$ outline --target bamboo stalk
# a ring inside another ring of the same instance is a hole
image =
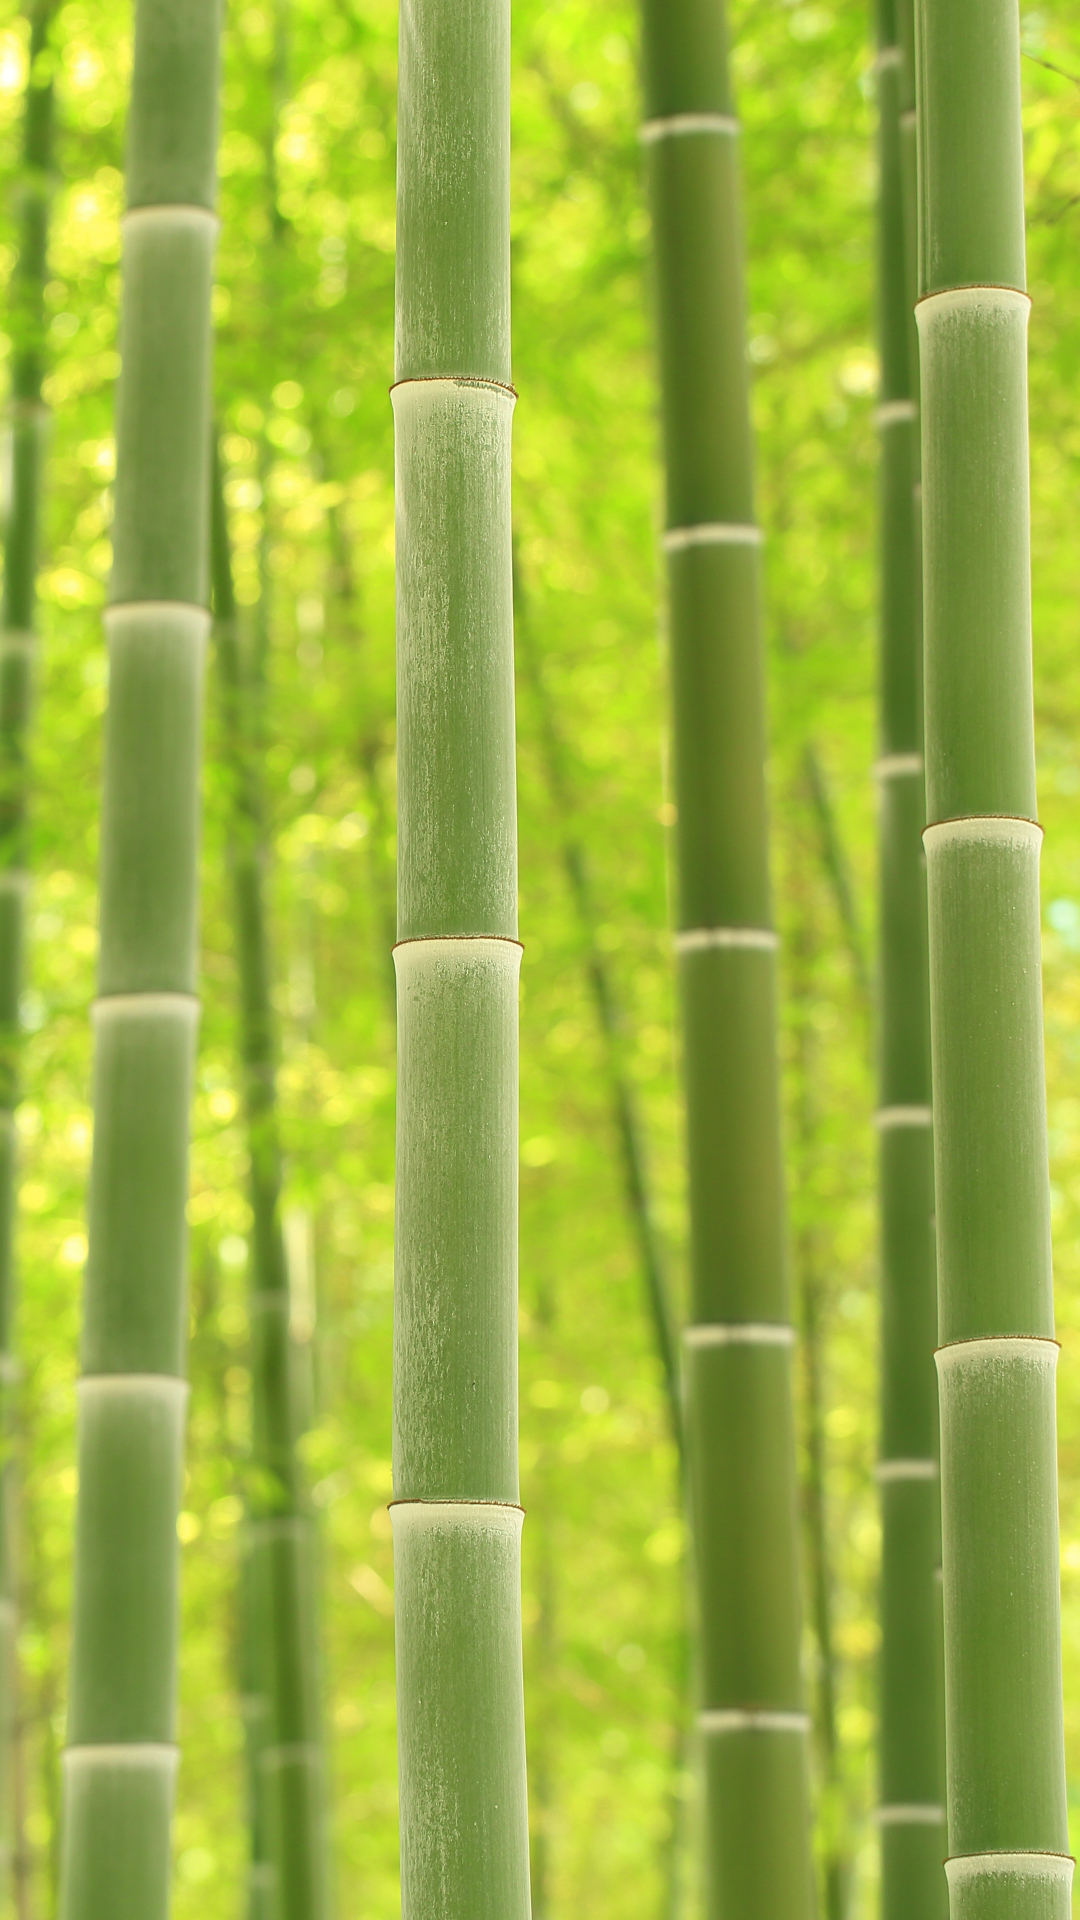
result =
[[[790,1300],[784,1243],[776,1035],[776,942],[769,899],[760,613],[760,533],[754,520],[744,325],[737,144],[723,12],[684,0],[647,0],[644,16],[647,151],[656,242],[660,357],[667,477],[667,552],[673,685],[679,888],[678,950],[685,1038],[693,1319],[685,1334],[689,1484],[699,1604],[699,1727],[705,1753],[707,1910],[711,1920],[800,1920],[813,1910],[807,1790],[807,1717],[802,1692]]]
[[[94,1136],[79,1408],[79,1469],[72,1662],[68,1711],[60,1909],[63,1920],[161,1920],[168,1908],[171,1816],[176,1774],[177,1518],[183,1449],[188,1114],[196,1032],[198,784],[202,666],[207,629],[208,409],[217,114],[218,14],[210,0],[193,0],[182,12],[137,0],[127,170],[113,574],[106,626],[111,659],[103,808],[99,997],[95,1005]]]
[[[516,1330],[518,970],[510,510],[509,197],[509,4],[501,0],[451,10],[433,0],[405,0],[400,27],[395,425],[397,492],[399,859],[397,972],[399,1061],[395,1279],[394,1532],[403,1916],[408,1920],[527,1920],[530,1905],[521,1649]]]
[[[955,1920],[1065,1920],[1074,1866],[1068,1854],[1062,1711],[1056,1464],[1054,1331],[1040,973],[1039,856],[1032,707],[1024,218],[1018,15],[1009,0],[921,0],[918,23],[921,296],[917,310],[921,362],[929,957],[940,1315],[939,1362],[950,1908]]]
[[[52,186],[54,94],[48,46],[53,10],[52,0],[38,0],[31,10],[17,250],[10,286],[12,458],[11,501],[4,543],[4,581],[0,617],[0,1422],[5,1452],[0,1471],[0,1823],[4,1876],[12,1869],[16,1902],[21,1906],[21,1825],[15,1800],[18,1793],[18,1682],[17,1667],[18,1579],[15,1548],[17,1495],[15,1465],[9,1454],[13,1436],[11,1399],[19,1371],[14,1345],[17,1282],[15,1248],[17,1174],[14,1114],[19,1100],[19,1003],[25,948],[24,918],[27,883],[28,734],[36,647],[37,575],[48,412],[42,397],[46,345],[44,299],[47,268],[49,205]]]
[[[914,91],[910,39],[891,0],[879,0],[877,76],[879,120],[879,327],[882,375],[877,419],[881,436],[880,509],[881,580],[879,818],[880,893],[878,1095],[882,1316],[880,1483],[882,1530],[879,1804],[883,1920],[942,1915],[946,1899],[937,1587],[940,1535],[936,1385],[932,1362],[937,1316],[925,874],[921,838],[926,816],[922,742],[920,571],[917,507],[918,376],[911,321],[913,274],[909,217],[911,144],[904,130]]]
[[[282,1159],[276,1101],[276,1045],[271,988],[271,963],[264,894],[265,830],[239,632],[220,462],[215,455],[212,495],[212,572],[223,747],[231,789],[227,855],[233,886],[242,1068],[249,1148],[249,1184],[252,1214],[250,1281],[253,1427],[251,1483],[243,1587],[250,1642],[246,1650],[249,1758],[253,1767],[250,1900],[252,1914],[270,1910],[285,1920],[318,1920],[325,1907],[324,1763],[314,1622],[309,1593],[314,1544],[298,1455],[288,1271],[281,1213]]]
[[[518,658],[528,680],[538,714],[544,766],[554,810],[561,828],[560,853],[581,934],[587,975],[605,1052],[613,1120],[622,1160],[625,1196],[637,1244],[650,1323],[664,1383],[669,1425],[683,1471],[682,1415],[675,1322],[660,1241],[653,1216],[643,1135],[633,1090],[622,1059],[623,1017],[609,969],[597,941],[598,917],[586,849],[582,837],[573,831],[575,803],[566,752],[526,609],[519,564],[515,555],[514,584]]]

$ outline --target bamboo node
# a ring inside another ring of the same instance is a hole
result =
[[[774,951],[779,947],[779,936],[773,929],[745,927],[686,928],[676,931],[674,938],[676,953],[681,954],[716,949],[736,949]]]
[[[874,70],[879,73],[889,69],[900,68],[903,64],[903,53],[899,46],[894,45],[881,48],[878,53],[874,62]]]
[[[1010,1334],[977,1336],[943,1344],[935,1350],[934,1358],[940,1381],[944,1384],[945,1376],[963,1363],[1020,1361],[1029,1365],[1034,1362],[1052,1375],[1056,1370],[1061,1344],[1051,1336]]]
[[[76,1745],[66,1748],[62,1756],[62,1762],[66,1772],[85,1768],[159,1768],[164,1771],[175,1773],[178,1768],[180,1755],[178,1746],[170,1743],[133,1742]]]
[[[928,1803],[883,1804],[875,1810],[873,1817],[876,1824],[880,1826],[911,1825],[939,1825],[945,1822],[945,1811],[942,1806]]]
[[[200,1003],[195,995],[176,992],[151,991],[143,993],[124,993],[101,995],[92,1003],[91,1016],[95,1022],[108,1016],[123,1018],[137,1017],[159,1018],[163,1015],[180,1014],[193,1025],[198,1023],[200,1012]]]
[[[880,780],[895,778],[921,776],[924,769],[924,758],[920,752],[898,752],[883,755],[876,761],[873,769],[874,777]]]
[[[874,1468],[874,1479],[880,1484],[903,1482],[925,1482],[936,1481],[939,1476],[939,1465],[936,1459],[930,1458],[910,1459],[897,1458],[878,1461]]]
[[[697,1713],[697,1726],[703,1733],[721,1735],[746,1731],[806,1734],[811,1726],[810,1715],[804,1711],[790,1710],[724,1709],[709,1708]]]
[[[874,1116],[874,1125],[880,1131],[888,1131],[898,1128],[931,1127],[933,1120],[932,1108],[928,1105],[913,1105],[892,1105],[878,1109]]]
[[[997,1850],[974,1854],[954,1856],[945,1861],[945,1871],[950,1888],[984,1875],[1050,1879],[1071,1887],[1075,1864],[1073,1856],[1033,1850]]]
[[[792,1325],[780,1323],[732,1323],[709,1322],[688,1325],[683,1330],[683,1341],[691,1349],[736,1345],[752,1345],[790,1347],[795,1343],[795,1330]]]
[[[639,138],[643,145],[651,145],[665,139],[701,134],[716,134],[728,137],[738,136],[741,126],[736,116],[717,112],[694,113],[683,113],[649,119],[642,124],[639,130]]]
[[[915,422],[918,418],[918,406],[915,400],[908,398],[884,401],[875,408],[874,423],[879,429],[886,429],[896,424]]]
[[[213,210],[196,204],[163,202],[158,204],[128,208],[121,217],[121,228],[125,233],[128,228],[154,224],[198,228],[208,226],[215,237],[221,224],[219,217]]]
[[[662,535],[663,550],[669,554],[700,545],[740,545],[761,546],[765,540],[762,527],[752,523],[703,522],[696,524],[668,529]]]
[[[141,1396],[173,1403],[181,1412],[189,1395],[189,1382],[175,1375],[130,1372],[126,1373],[94,1374],[83,1375],[76,1383],[76,1392],[79,1402],[96,1397],[135,1398]]]
[[[922,839],[927,854],[951,843],[994,843],[1020,851],[1038,851],[1045,832],[1040,823],[1027,817],[1003,815],[975,815],[929,823],[923,830]]]
[[[388,390],[393,404],[394,396],[403,389],[425,387],[442,387],[453,390],[473,389],[507,398],[515,405],[519,395],[511,384],[478,375],[458,374],[406,376],[394,381]]]
[[[973,284],[958,287],[941,289],[922,295],[915,306],[915,319],[921,335],[926,324],[942,314],[984,308],[1024,313],[1025,322],[1032,304],[1031,297],[1025,290],[1014,287],[990,284]]]

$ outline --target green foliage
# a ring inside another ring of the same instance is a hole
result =
[[[285,225],[272,264],[265,166],[273,99],[274,15],[267,4],[231,14],[226,36],[216,386],[230,472],[231,528],[244,618],[258,616],[259,540],[268,537],[271,629],[266,771],[290,1232],[312,1221],[318,1305],[316,1416],[306,1460],[324,1522],[325,1669],[332,1736],[338,1899],[343,1910],[390,1920],[397,1910],[396,1778],[388,1493],[394,1035],[388,956],[393,911],[392,377],[394,10],[383,0],[300,0],[289,11],[277,202]],[[839,1798],[825,1810],[856,1850],[859,1913],[870,1912],[877,1499],[872,1094],[858,995],[801,776],[807,740],[815,742],[853,871],[860,924],[872,925],[876,439],[872,424],[874,187],[869,29],[859,9],[738,3],[735,81],[744,130],[760,513],[766,529],[777,910],[789,947],[806,916],[815,957],[797,1003],[788,995],[787,1086],[798,1091],[804,1022],[817,1116],[811,1141],[788,1129],[793,1244],[813,1235],[826,1340],[825,1417],[842,1770]],[[549,1917],[659,1915],[673,1805],[671,1757],[683,1694],[683,1543],[662,1385],[610,1117],[610,1084],[548,786],[540,717],[526,676],[519,686],[522,1002],[522,1499],[533,1822],[545,1835]],[[656,404],[646,290],[633,9],[522,1],[514,10],[515,513],[534,634],[572,762],[598,935],[628,1025],[622,1057],[646,1131],[657,1221],[679,1277],[684,1251],[680,1119],[673,1066],[663,668],[656,641]],[[87,1010],[92,991],[127,7],[67,0],[56,22],[59,161],[65,184],[54,205],[48,397],[54,410],[36,741],[20,1252],[27,1835],[39,1913],[49,1913],[74,1495],[73,1385],[89,1135]],[[235,1600],[242,1463],[249,1429],[244,1250],[249,1222],[229,891],[223,853],[228,801],[211,698],[204,849],[203,1002],[190,1217],[193,1224],[176,1920],[232,1920],[240,1908],[245,1842]],[[1037,722],[1045,825],[1046,992],[1060,1334],[1067,1725],[1073,1779],[1080,1781],[1080,678],[1076,666],[1074,532],[1080,437],[1079,90],[1026,59]],[[0,168],[19,168],[24,23],[0,33]],[[1030,16],[1030,53],[1080,75],[1080,41],[1063,0]]]

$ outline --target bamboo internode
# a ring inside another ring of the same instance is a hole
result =
[[[881,1455],[877,1467],[882,1523],[879,1810],[883,1920],[930,1920],[944,1911],[945,1897],[938,1589],[939,1485],[933,1350],[937,1339],[925,877],[921,833],[925,822],[918,513],[918,364],[912,349],[913,239],[905,214],[908,164],[901,123],[915,89],[906,8],[885,0],[878,14],[879,306],[882,376],[876,419],[881,439],[880,500],[880,755],[875,768],[878,785],[880,914],[878,1108],[882,1315]]]
[[[233,888],[241,1056],[249,1148],[249,1187],[252,1215],[249,1307],[252,1359],[252,1478],[241,1590],[244,1604],[244,1663],[252,1850],[249,1889],[254,1920],[269,1899],[277,1920],[321,1920],[327,1897],[325,1782],[312,1578],[313,1530],[298,1457],[288,1269],[281,1215],[282,1157],[276,1106],[276,1046],[270,950],[264,894],[265,831],[251,710],[260,693],[244,673],[220,463],[214,456],[211,535],[211,560],[224,753],[231,791],[228,858]]]
[[[130,123],[124,251],[113,578],[105,623],[111,661],[103,810],[99,997],[95,1007],[94,1138],[79,1410],[79,1467],[73,1641],[65,1771],[60,1908],[65,1920],[160,1920],[169,1906],[171,1808],[176,1774],[177,1536],[185,1409],[187,1143],[196,1029],[198,786],[202,672],[207,630],[209,322],[213,266],[218,37],[217,9],[201,2],[178,15],[138,0]]]
[[[927,791],[927,860],[940,1304],[939,1340],[950,1905],[955,1920],[1063,1920],[1070,1910],[1059,1613],[1054,1328],[1040,970],[1039,853],[1032,712],[1024,219],[1018,18],[1008,1],[922,0],[919,25],[920,285]]]
[[[764,774],[765,732],[760,630],[761,533],[755,521],[745,352],[737,142],[722,9],[652,4],[644,14],[646,116],[643,132],[653,210],[667,482],[666,535],[673,686],[679,916],[676,937],[684,1024],[692,1254],[692,1321],[684,1340],[688,1485],[700,1617],[698,1727],[705,1757],[707,1904],[711,1920],[801,1920],[813,1910],[807,1798],[807,1720],[802,1699],[790,1312],[785,1258],[776,1051],[776,936],[771,926]]]
[[[399,834],[397,981],[399,1062],[395,1233],[394,1546],[403,1912],[406,1920],[527,1920],[530,1905],[522,1676],[517,1438],[517,929],[510,452],[513,409],[509,331],[509,6],[496,0],[465,10],[406,0],[400,26],[396,384],[393,393],[396,444]]]

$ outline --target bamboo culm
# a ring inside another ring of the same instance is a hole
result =
[[[509,209],[509,5],[503,0],[450,9],[435,0],[404,0],[400,22],[395,430],[396,434],[399,836],[397,980],[399,1068],[397,1129],[393,1501],[403,1920],[527,1920],[530,1905],[522,1675],[517,1437],[517,1031],[518,971],[510,494]]]
[[[186,1220],[189,1108],[197,1023],[197,879],[201,690],[207,629],[209,313],[214,253],[219,19],[215,0],[194,0],[181,11],[161,0],[137,0],[127,168],[112,584],[105,621],[110,657],[102,829],[101,923],[93,1096],[95,1121],[81,1361],[73,1639],[67,1721],[60,1896],[61,1920],[164,1920],[169,1902],[171,1817],[178,1758],[175,1737],[178,1592],[177,1515],[181,1483],[185,1403]]]
[[[561,846],[562,862],[582,937],[587,975],[607,1060],[612,1116],[619,1144],[628,1207],[638,1246],[649,1318],[664,1383],[670,1428],[682,1469],[683,1433],[676,1327],[661,1247],[652,1209],[643,1137],[636,1101],[622,1055],[623,1016],[597,937],[598,919],[586,849],[580,836],[565,825]],[[519,565],[515,558],[514,587],[519,660],[529,681],[538,711],[543,756],[551,798],[559,821],[567,824],[575,815],[565,748],[523,604]]]
[[[240,1047],[249,1148],[249,1182],[252,1213],[250,1298],[253,1437],[242,1604],[251,1628],[245,1649],[251,1800],[251,1913],[271,1911],[277,1920],[320,1920],[326,1904],[325,1787],[314,1605],[312,1518],[304,1500],[293,1377],[289,1279],[281,1214],[282,1158],[276,1106],[276,1051],[264,890],[265,836],[236,606],[221,468],[216,456],[213,463],[211,556],[223,755],[230,787],[228,855],[233,894],[240,1019]]]
[[[1039,858],[1032,700],[1025,250],[1018,12],[1009,0],[921,0],[916,14],[921,291],[917,309],[921,371],[928,912],[939,1302],[939,1382],[950,1913],[960,1920],[1064,1920],[1071,1910],[1063,1730],[1058,1544],[1054,1327],[1040,968]]]
[[[914,97],[911,32],[903,32],[894,0],[879,0],[877,76],[879,127],[878,299],[882,373],[877,417],[881,441],[880,494],[881,609],[880,614],[878,1112],[882,1314],[880,1484],[882,1540],[879,1809],[882,1920],[941,1919],[946,1903],[938,1589],[940,1530],[936,1380],[933,1362],[937,1317],[925,870],[921,839],[925,823],[917,477],[918,391],[912,327],[913,267],[905,165],[911,162],[904,128]]]
[[[679,953],[688,1126],[693,1320],[685,1333],[688,1481],[700,1619],[698,1728],[704,1751],[706,1906],[712,1920],[808,1920],[813,1902],[808,1810],[807,1733],[801,1672],[791,1315],[784,1240],[776,1034],[776,937],[771,924],[764,769],[765,737],[760,613],[760,533],[755,521],[744,326],[737,139],[723,10],[701,0],[646,0],[644,18],[645,142],[653,212],[667,490],[666,549],[673,686]]]
[[[16,1299],[16,1165],[15,1112],[19,1096],[19,1007],[24,961],[24,917],[28,878],[27,820],[28,786],[27,750],[36,645],[37,579],[43,482],[49,414],[43,399],[46,322],[44,307],[53,158],[54,93],[48,41],[53,12],[52,0],[38,0],[31,13],[18,217],[18,250],[10,287],[12,468],[10,510],[5,534],[3,599],[0,608],[0,1407],[5,1457],[0,1466],[0,1830],[6,1871],[13,1818],[13,1752],[17,1721],[15,1632],[17,1627],[16,1498],[13,1463],[6,1455],[12,1432],[10,1400],[19,1373],[14,1343]]]

